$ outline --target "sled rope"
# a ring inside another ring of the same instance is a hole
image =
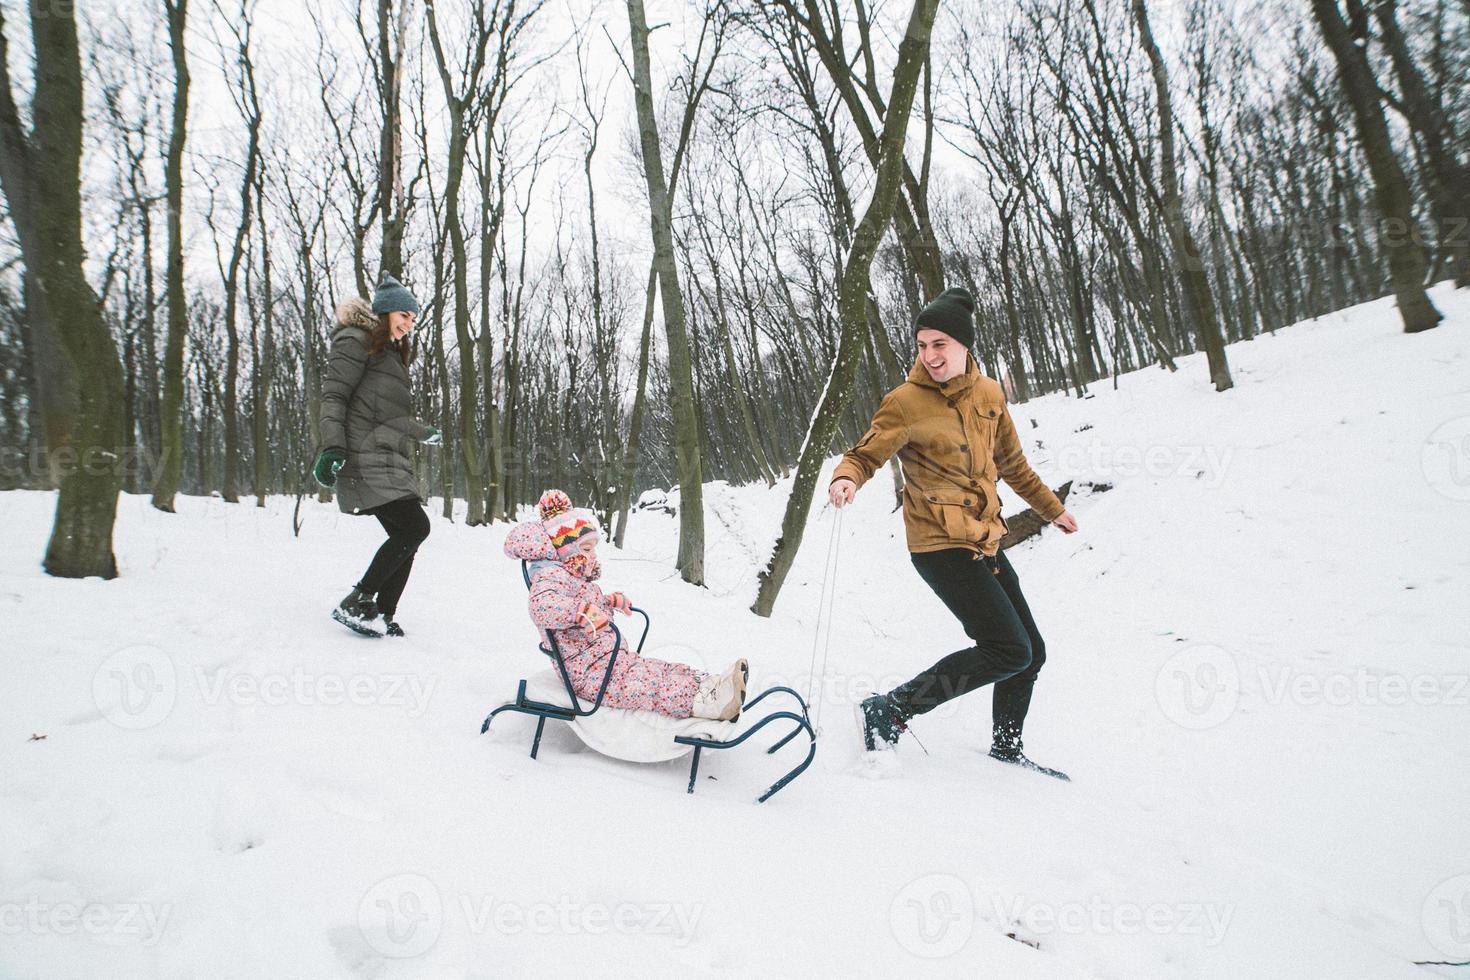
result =
[[[836,509],[825,560],[811,655],[810,676],[807,703],[813,707],[812,727],[819,729],[823,690],[829,656],[832,625],[832,608],[835,603],[837,558],[839,551],[842,510]],[[821,652],[821,669],[818,673],[817,664],[819,648]],[[822,626],[825,618],[825,632]]]

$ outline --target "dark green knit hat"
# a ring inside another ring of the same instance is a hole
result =
[[[382,281],[375,290],[371,305],[372,312],[377,315],[393,312],[410,312],[416,315],[420,312],[420,305],[412,293],[391,275],[384,274]]]
[[[976,303],[970,292],[962,287],[951,287],[936,297],[921,310],[915,321],[915,330],[926,328],[938,330],[950,336],[968,348],[973,346],[975,338],[973,318]]]

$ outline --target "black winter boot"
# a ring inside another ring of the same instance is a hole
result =
[[[871,752],[891,749],[896,745],[901,734],[907,727],[901,711],[888,695],[873,695],[862,701],[859,707],[859,716],[862,727],[865,750]]]
[[[363,593],[359,588],[355,588],[331,611],[332,618],[359,635],[379,638],[383,635],[374,622],[380,616],[374,596]]]
[[[1021,742],[998,742],[993,745],[989,753],[990,757],[999,761],[1064,781],[1070,781],[1070,777],[1062,771],[1042,766],[1029,759],[1021,752]]]

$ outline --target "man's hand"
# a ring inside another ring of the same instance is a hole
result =
[[[1075,533],[1078,529],[1078,525],[1074,516],[1068,511],[1063,511],[1065,512],[1052,522],[1057,527],[1067,534]]]
[[[853,480],[846,478],[840,478],[833,481],[829,486],[829,501],[836,508],[840,509],[853,501],[857,488]]]

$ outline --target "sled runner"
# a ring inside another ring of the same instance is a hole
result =
[[[535,760],[547,719],[565,722],[586,745],[599,753],[632,762],[649,763],[673,760],[693,752],[687,793],[693,794],[702,751],[729,749],[740,745],[768,725],[783,721],[794,723],[792,729],[766,751],[773,755],[804,731],[810,740],[806,757],[767,789],[757,800],[763,803],[807,769],[815,755],[816,737],[804,699],[790,687],[774,686],[747,700],[742,710],[742,721],[725,722],[694,718],[676,719],[649,711],[611,708],[602,705],[622,643],[621,630],[610,622],[616,638],[596,697],[589,707],[577,696],[554,635],[545,631],[538,650],[553,661],[553,667],[519,683],[516,699],[495,709],[485,718],[480,731],[486,734],[495,716],[503,712],[522,713],[538,719],[529,755]],[[797,707],[769,711],[752,724],[745,724],[757,704],[778,693],[791,696]],[[645,619],[636,648],[640,653],[652,623],[647,612],[634,606],[632,611]],[[527,562],[521,562],[524,583],[531,586]]]

